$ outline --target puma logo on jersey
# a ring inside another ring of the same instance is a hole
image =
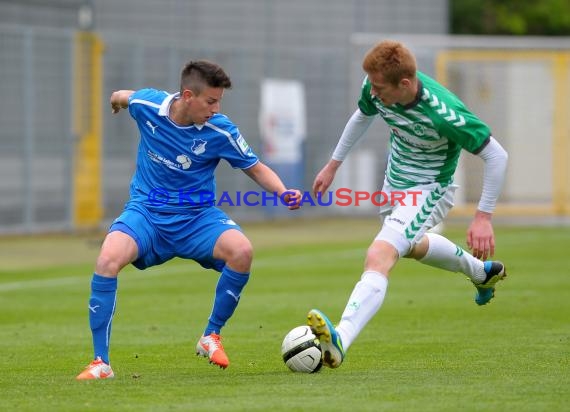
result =
[[[146,124],[152,131],[153,135],[155,134],[155,130],[158,126],[157,125],[153,125],[150,121],[149,119],[148,121],[147,119]]]

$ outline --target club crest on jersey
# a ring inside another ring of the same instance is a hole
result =
[[[196,155],[198,155],[203,154],[206,150],[206,146],[207,142],[203,140],[199,139],[194,139],[193,142],[191,149],[192,153]]]
[[[415,123],[413,126],[413,130],[416,136],[424,136],[426,131],[426,129],[424,125]]]

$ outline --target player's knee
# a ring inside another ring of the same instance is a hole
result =
[[[251,244],[248,240],[244,240],[231,249],[231,251],[227,257],[226,263],[227,263],[232,267],[240,270],[241,271],[249,271],[252,262],[253,256],[253,248]]]
[[[384,225],[382,229],[375,239],[375,244],[377,240],[382,243],[386,243],[391,246],[391,248],[397,252],[397,258],[407,256],[409,253],[412,246],[411,242],[403,233],[388,226]]]
[[[375,270],[387,276],[399,258],[398,250],[391,244],[385,241],[381,241],[375,240],[367,251],[365,266],[365,270]]]
[[[119,272],[125,265],[121,260],[114,256],[109,255],[102,252],[99,256],[96,262],[95,273],[102,275],[118,275]]]
[[[424,235],[419,242],[412,245],[408,254],[404,257],[408,258],[412,258],[418,260],[422,259],[427,253],[429,246],[429,239],[427,235]]]

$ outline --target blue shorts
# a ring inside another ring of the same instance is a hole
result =
[[[221,210],[215,207],[210,207],[185,214],[179,214],[152,212],[139,203],[128,203],[122,213],[111,225],[109,232],[118,231],[126,233],[136,241],[138,248],[138,257],[132,264],[139,269],[143,269],[163,263],[175,257],[194,260],[204,267],[213,269],[221,272],[225,264],[225,261],[212,257],[215,244],[220,235],[227,230],[236,229],[241,231],[240,227]]]

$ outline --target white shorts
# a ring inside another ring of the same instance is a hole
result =
[[[380,207],[379,213],[383,221],[382,228],[374,240],[383,240],[394,246],[398,251],[400,257],[406,256],[414,245],[421,240],[425,232],[442,222],[454,204],[454,194],[458,186],[453,184],[444,186],[438,183],[413,187],[408,189],[395,189],[385,180],[382,192],[386,203]]]

